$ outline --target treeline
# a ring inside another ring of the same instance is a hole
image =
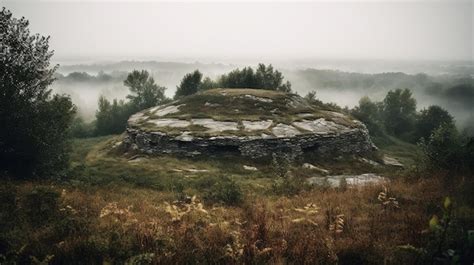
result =
[[[432,76],[421,73],[413,75],[399,72],[370,74],[366,73],[356,73],[333,70],[308,69],[292,73],[292,78],[298,78],[310,85],[321,89],[354,90],[361,90],[366,92],[366,93],[391,90],[399,88],[409,88],[413,91],[415,91],[454,103],[463,108],[469,110],[474,110],[474,80],[471,76],[457,75],[448,75]]]
[[[217,80],[213,80],[208,77],[203,78],[202,73],[198,70],[196,70],[192,73],[186,74],[177,88],[175,99],[178,98],[196,93],[200,91],[215,88],[243,88],[264,89],[291,92],[291,83],[288,81],[284,82],[284,77],[282,73],[274,69],[272,65],[259,64],[255,70],[249,66],[242,69],[236,69],[227,74],[220,76]]]
[[[72,72],[66,75],[59,73],[55,73],[54,77],[58,83],[72,83],[76,82],[95,83],[104,83],[113,81],[114,82],[121,82],[127,77],[127,72],[115,71],[110,73],[106,73],[103,71],[99,71],[96,75],[92,75],[86,72]]]
[[[372,102],[369,97],[364,97],[359,101],[359,105],[350,110],[346,110],[356,118],[365,123],[372,137],[380,142],[388,139],[388,136],[393,136],[409,142],[418,144],[421,148],[425,155],[425,164],[437,170],[442,169],[453,171],[472,172],[474,171],[474,138],[461,133],[456,128],[454,119],[448,111],[439,106],[435,105],[430,106],[419,111],[416,110],[416,101],[413,97],[410,89],[398,89],[389,91],[384,99],[379,102]]]
[[[111,101],[102,96],[98,99],[98,109],[96,112],[96,120],[91,123],[85,123],[81,117],[76,117],[71,130],[72,137],[87,137],[121,133],[125,131],[128,118],[133,114],[141,110],[169,102],[171,100],[164,95],[166,88],[158,85],[148,72],[144,70],[135,70],[128,74],[123,83],[129,89],[130,93],[125,100],[121,100],[115,99]]]
[[[72,136],[80,138],[121,133],[125,131],[128,119],[132,114],[145,109],[162,104],[168,103],[172,100],[164,95],[166,88],[156,84],[149,72],[144,70],[140,71],[135,70],[128,74],[123,84],[129,88],[130,93],[125,100],[121,100],[115,99],[111,101],[102,96],[98,99],[98,108],[95,121],[87,123],[80,117],[75,118],[71,131]],[[250,88],[275,90],[287,92],[291,92],[291,85],[289,81],[284,82],[284,78],[281,72],[274,69],[272,65],[259,64],[255,70],[249,66],[242,69],[236,69],[227,74],[220,76],[217,80],[213,80],[208,77],[203,78],[203,74],[199,70],[186,74],[182,79],[173,98],[176,99],[196,93],[200,91],[219,87],[232,88]],[[102,73],[100,76],[94,77],[86,73],[72,73],[67,76],[68,79],[74,78],[77,80],[85,81],[104,80],[112,76]]]

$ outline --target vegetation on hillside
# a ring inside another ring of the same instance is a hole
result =
[[[132,93],[126,101],[100,99],[96,122],[91,125],[78,119],[71,125],[75,108],[68,97],[52,94],[48,87],[53,81],[54,68],[49,65],[50,55],[47,38],[30,34],[27,20],[13,18],[10,12],[4,9],[0,13],[0,124],[4,126],[0,132],[0,264],[394,264],[468,264],[474,260],[474,219],[473,180],[474,141],[458,132],[449,113],[435,105],[416,113],[416,103],[409,90],[390,91],[383,102],[373,102],[364,97],[354,110],[323,104],[313,92],[306,96],[306,101],[317,106],[350,113],[367,123],[381,150],[370,158],[351,155],[334,157],[274,155],[272,162],[212,154],[195,158],[187,158],[168,155],[151,156],[122,149],[123,135],[72,140],[72,149],[68,148],[69,137],[74,133],[90,137],[90,126],[98,134],[121,133],[129,113],[167,102],[163,94],[164,88],[157,86],[147,71],[134,71],[127,76],[125,83]],[[267,90],[245,90],[276,101],[289,90],[278,71],[263,65],[254,72],[249,68],[232,72],[224,78],[230,84],[258,84]],[[359,174],[369,172],[378,173],[386,180],[375,185],[353,186],[344,177],[337,188],[329,185],[327,175]],[[405,163],[404,169],[381,165],[382,157],[386,153]],[[205,100],[223,90],[207,90],[194,97],[185,97],[181,100]],[[197,82],[182,81],[182,91],[192,90]],[[308,185],[309,176],[326,180],[320,185]],[[204,79],[201,86],[213,87],[212,80]],[[237,94],[242,90],[232,89],[225,92]],[[195,81],[203,77],[196,73]],[[187,109],[193,114],[199,110]],[[194,79],[193,74],[184,78]],[[241,82],[240,77],[250,78]]]
[[[474,204],[469,198],[473,186],[472,179],[441,173],[426,175],[417,169],[403,172],[380,168],[348,158],[341,160],[332,158],[318,159],[305,158],[306,162],[315,163],[338,174],[355,171],[380,170],[393,180],[383,184],[341,189],[327,186],[293,189],[301,178],[319,174],[293,163],[277,169],[274,165],[232,158],[177,159],[171,156],[149,157],[126,157],[108,152],[117,140],[109,138],[75,140],[73,162],[74,168],[68,180],[61,182],[1,182],[0,235],[0,257],[4,263],[32,263],[41,261],[52,264],[90,264],[117,263],[144,264],[192,264],[201,263],[224,264],[262,263],[305,264],[430,264],[434,261],[460,264],[473,258],[466,229],[473,229]],[[279,176],[283,174],[289,180],[284,189],[275,189]],[[258,167],[259,171],[247,171],[241,167],[246,164]]]
[[[0,133],[0,178],[10,175],[20,178],[36,177],[41,178],[59,175],[68,165],[67,153],[68,149],[68,131],[76,109],[68,96],[53,94],[48,86],[54,81],[53,75],[57,67],[50,67],[50,59],[53,54],[49,49],[49,38],[38,35],[29,34],[28,22],[25,18],[18,19],[13,17],[10,11],[3,8],[0,12],[0,52],[0,122],[1,126]]]

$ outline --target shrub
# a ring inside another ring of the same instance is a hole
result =
[[[57,216],[59,208],[59,202],[60,194],[52,189],[44,187],[40,187],[33,189],[30,193],[26,195],[23,203],[23,207],[26,215],[30,223],[34,226],[41,226],[45,224]]]
[[[445,123],[435,130],[433,132],[428,140],[422,138],[419,144],[425,156],[425,165],[431,169],[440,169],[449,170],[455,172],[463,172],[467,173],[472,172],[473,168],[472,162],[474,158],[474,142],[473,138],[466,138],[459,135],[455,127],[448,123]]]
[[[438,106],[434,105],[435,106],[430,106],[426,109],[423,109],[417,119],[416,126],[416,138],[419,139],[423,137],[425,139],[429,138],[433,131],[442,125],[446,123],[446,126],[450,126],[455,127],[454,122],[454,118],[450,115],[448,111]]]
[[[239,186],[235,181],[228,177],[224,177],[220,179],[214,184],[210,187],[209,191],[205,194],[204,198],[209,201],[214,202],[219,202],[223,203],[227,205],[237,205],[241,203],[243,199],[243,195],[241,190]]]

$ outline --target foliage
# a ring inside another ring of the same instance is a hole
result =
[[[128,74],[128,75],[124,82],[125,86],[129,87],[131,94],[127,95],[129,101],[119,100],[115,99],[111,102],[101,95],[98,101],[98,109],[96,112],[96,128],[95,135],[103,135],[116,134],[124,132],[127,125],[128,118],[133,114],[144,109],[152,107],[169,102],[169,99],[165,97],[164,92],[166,88],[156,85],[153,79],[147,71],[143,70],[139,71],[135,70]]]
[[[432,133],[428,140],[422,138],[419,144],[425,156],[427,166],[435,170],[443,169],[455,172],[463,171],[466,172],[472,172],[473,168],[472,162],[474,158],[474,139],[459,135],[455,127],[448,123],[444,123],[432,132]]]
[[[53,95],[48,87],[54,80],[53,75],[57,67],[50,67],[50,59],[53,54],[49,49],[48,37],[30,34],[28,21],[24,18],[18,19],[13,17],[10,11],[3,8],[0,13],[0,61],[0,123],[3,128],[0,132],[0,172],[6,172],[19,178],[38,176],[44,177],[57,175],[67,167],[68,161],[67,153],[68,147],[68,131],[76,109],[68,96]]]
[[[442,207],[442,214],[440,219],[437,215],[433,215],[429,221],[429,226],[430,240],[426,247],[426,259],[431,261],[434,264],[461,264],[461,255],[466,242],[462,231],[456,221],[453,211],[453,203],[451,197],[445,197]]]
[[[221,87],[228,88],[248,88],[265,89],[282,91],[287,92],[291,92],[291,83],[287,82],[283,83],[284,78],[281,72],[274,70],[272,65],[267,66],[263,64],[259,64],[255,71],[250,67],[246,67],[242,69],[236,69],[227,74],[221,76],[218,82]]]
[[[291,82],[283,82],[284,78],[281,72],[274,70],[272,65],[259,64],[256,70],[250,67],[245,67],[242,69],[236,69],[228,73],[221,76],[215,81],[208,77],[202,79],[203,75],[199,70],[187,74],[183,77],[174,97],[176,99],[185,96],[194,94],[200,91],[221,87],[222,88],[249,88],[273,90],[287,92],[291,92]]]
[[[430,106],[426,109],[421,110],[417,120],[416,127],[416,138],[418,139],[422,138],[428,139],[433,131],[442,125],[455,127],[454,121],[453,117],[449,113],[449,112],[442,108],[438,106],[434,105],[435,106]]]
[[[166,101],[166,96],[165,98],[164,92],[167,88],[156,85],[154,79],[150,76],[149,72],[144,70],[139,71],[135,70],[128,74],[128,75],[123,84],[130,89],[131,94],[127,96],[130,101],[132,107],[137,111],[156,106]]]
[[[406,132],[412,132],[416,116],[416,100],[412,96],[412,92],[408,89],[396,89],[396,90],[388,92],[383,102],[383,108],[382,113],[386,130],[390,133],[396,136],[406,136]]]
[[[96,126],[95,121],[93,122],[85,122],[83,118],[81,117],[76,115],[72,122],[70,129],[70,133],[71,137],[76,138],[87,138],[95,136],[95,130]]]
[[[50,221],[57,216],[59,208],[59,202],[60,194],[57,192],[51,189],[43,187],[39,187],[26,194],[23,206],[26,211],[26,215],[30,223],[36,226],[40,226],[45,224]]]
[[[241,203],[243,199],[242,191],[239,186],[235,181],[228,177],[223,177],[218,180],[215,184],[211,186],[209,190],[206,194],[204,198],[208,201],[213,202],[219,202],[223,203],[227,205],[237,205]]]
[[[309,190],[311,186],[307,183],[305,178],[291,174],[290,168],[295,161],[295,156],[290,152],[286,153],[284,152],[272,153],[272,170],[275,177],[272,184],[272,192],[277,195],[292,196],[298,194],[304,190]]]
[[[381,115],[381,110],[383,107],[381,103],[372,102],[369,97],[362,97],[359,101],[359,105],[355,107],[351,112],[352,115],[361,121],[366,124],[370,134],[376,136],[380,136],[384,135],[383,122]]]
[[[98,103],[98,109],[96,113],[96,135],[101,135],[116,134],[124,132],[126,127],[128,118],[135,112],[135,107],[130,103],[126,103],[122,100],[118,101],[119,100],[114,99],[112,103],[104,97],[100,96]]]
[[[202,81],[200,87],[201,90],[205,90],[214,89],[219,87],[219,83],[215,81],[208,77],[205,77]]]
[[[198,71],[200,70],[195,70],[194,72],[186,74],[181,81],[180,85],[177,88],[174,98],[176,99],[185,96],[191,95],[197,93],[200,89],[201,91],[202,81],[202,73]]]

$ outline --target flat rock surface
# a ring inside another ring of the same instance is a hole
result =
[[[371,173],[365,173],[367,174],[353,175],[338,175],[323,177],[312,177],[307,179],[307,182],[312,185],[320,185],[318,186],[328,185],[331,187],[339,187],[340,183],[341,183],[342,179],[345,179],[348,185],[357,186],[367,185],[372,184],[378,184],[382,183],[387,180],[381,176]]]
[[[212,119],[192,119],[192,121],[191,121],[193,125],[198,125],[203,126],[209,129],[208,131],[211,132],[218,132],[229,131],[234,131],[238,130],[238,124],[237,122],[217,121],[216,121]]]
[[[292,122],[293,126],[301,128],[307,131],[309,131],[315,133],[327,133],[350,129],[348,127],[341,125],[334,123],[336,122],[328,121],[324,120],[326,119],[320,118],[320,119],[314,120],[305,120],[297,122]]]
[[[165,127],[182,128],[187,127],[191,125],[191,122],[187,121],[188,120],[170,119],[151,119],[147,121],[153,124],[158,127]]]
[[[179,112],[179,108],[183,105],[177,105],[179,106],[173,105],[169,105],[171,106],[168,106],[154,110],[149,110],[154,114],[152,115],[159,116],[165,116],[165,115],[174,113]]]
[[[272,132],[275,136],[279,138],[286,137],[293,137],[301,134],[301,132],[293,126],[280,123],[273,127]]]
[[[243,120],[242,123],[246,131],[265,130],[269,128],[273,123],[273,121],[272,120],[254,121],[247,121]]]

